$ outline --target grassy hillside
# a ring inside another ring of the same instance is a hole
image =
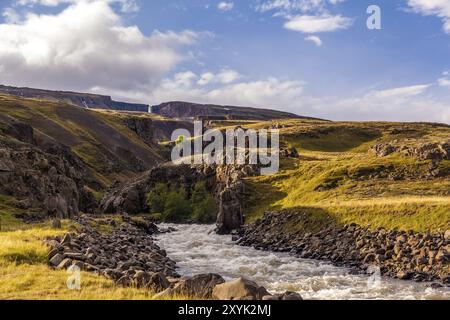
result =
[[[109,112],[85,109],[65,104],[39,100],[21,98],[0,94],[0,116],[10,116],[29,124],[34,128],[35,135],[38,140],[53,139],[71,148],[73,152],[77,155],[92,169],[98,180],[107,186],[116,180],[124,180],[137,173],[136,167],[132,164],[141,160],[143,167],[150,168],[164,161],[163,156],[164,149],[156,141],[149,143],[144,141],[133,131],[125,125],[125,120],[134,118],[152,120],[152,125],[158,137],[170,134],[160,131],[166,126],[170,127],[173,121],[149,114]]]
[[[249,198],[245,209],[248,222],[255,220],[267,209],[295,209],[302,212],[307,212],[318,219],[311,226],[319,229],[322,224],[331,222],[341,224],[356,223],[374,228],[381,227],[420,231],[442,231],[450,229],[450,161],[446,160],[439,163],[440,177],[426,177],[431,165],[430,159],[422,161],[396,153],[382,158],[368,153],[369,147],[378,143],[391,141],[405,145],[412,146],[427,142],[443,141],[450,139],[450,127],[445,125],[385,123],[329,123],[309,121],[287,121],[276,123],[281,129],[283,142],[298,149],[301,155],[301,159],[288,159],[283,161],[281,170],[276,176],[248,178],[247,183]],[[275,125],[272,123],[250,124],[246,127],[260,128]]]

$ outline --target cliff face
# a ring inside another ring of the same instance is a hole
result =
[[[191,119],[195,118],[205,120],[262,120],[260,121],[278,119],[307,118],[290,113],[266,109],[261,109],[244,107],[209,105],[205,105],[186,102],[167,102],[151,108],[152,113],[170,118]]]
[[[124,181],[165,161],[168,152],[164,146],[159,145],[159,140],[167,140],[170,136],[172,127],[178,125],[190,125],[185,123],[175,124],[172,120],[156,119],[148,114],[137,114],[91,110],[67,104],[26,99],[0,94],[0,194],[12,198],[14,206],[38,219],[50,216],[56,216],[64,218],[76,216],[78,212],[93,212],[97,206],[93,191],[101,192],[115,181]]]
[[[71,92],[54,91],[28,88],[22,88],[0,85],[0,93],[7,94],[19,97],[32,98],[57,102],[61,102],[84,108],[90,108],[105,109],[125,111],[144,112],[148,112],[149,106],[144,104],[138,104],[121,102],[115,101],[109,96],[91,94]]]

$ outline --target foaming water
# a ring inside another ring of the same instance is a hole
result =
[[[249,278],[264,286],[272,293],[280,293],[288,290],[298,292],[306,299],[450,299],[450,292],[449,288],[432,289],[423,284],[364,275],[355,275],[350,273],[348,269],[333,266],[327,263],[313,260],[301,259],[288,254],[259,251],[252,248],[239,246],[233,243],[230,236],[219,236],[213,232],[214,226],[196,225],[166,225],[160,227],[173,227],[178,231],[158,236],[157,243],[167,251],[169,257],[177,262],[178,272],[182,275],[189,276],[205,273],[218,273],[228,280],[241,276]]]

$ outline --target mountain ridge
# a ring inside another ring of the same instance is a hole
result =
[[[210,104],[204,104],[181,101],[169,101],[157,105],[151,106],[151,112],[169,118],[208,120],[258,120],[262,121],[280,119],[300,119],[321,120],[316,118],[310,117],[300,116],[296,114],[287,112],[270,109],[247,107]]]
[[[61,91],[41,89],[0,85],[0,93],[2,93],[25,98],[31,98],[51,101],[56,102],[62,102],[83,108],[92,109],[105,109],[121,111],[148,112],[149,105],[143,104],[123,102],[113,100],[111,96],[87,93],[82,93],[70,91]]]

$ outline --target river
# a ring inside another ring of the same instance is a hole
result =
[[[163,224],[162,228],[172,227],[178,230],[174,232],[160,235],[156,239],[160,246],[167,251],[168,256],[177,262],[178,272],[184,276],[189,276],[206,273],[218,273],[228,280],[243,276],[255,281],[266,288],[270,293],[281,293],[288,290],[300,293],[304,299],[439,299],[450,299],[450,288],[431,289],[427,284],[378,277],[375,270],[374,276],[354,274],[347,268],[336,267],[328,263],[314,260],[302,259],[287,254],[259,251],[252,248],[239,246],[233,243],[230,236],[221,236],[214,233],[214,226],[196,225],[179,225]]]

